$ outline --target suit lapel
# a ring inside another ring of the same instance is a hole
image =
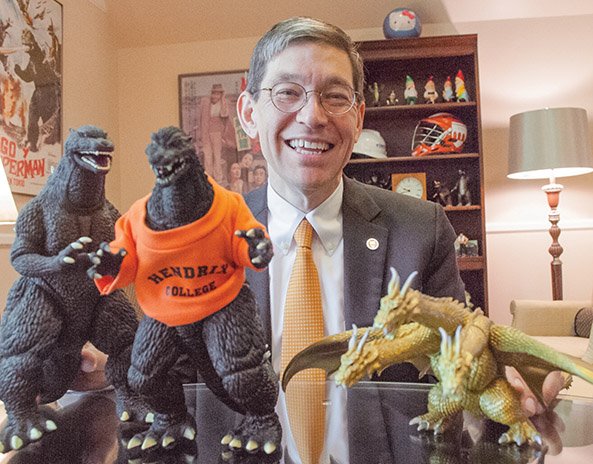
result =
[[[249,283],[253,291],[258,304],[258,308],[262,322],[267,343],[271,346],[272,335],[271,330],[271,316],[270,305],[269,282],[269,273],[268,269],[258,272],[252,270],[248,268],[246,270],[246,278]],[[248,205],[256,219],[267,228],[268,222],[267,197],[267,185],[266,185],[251,193],[245,198]]]
[[[379,307],[382,294],[383,278],[388,245],[388,230],[384,227],[374,223],[373,220],[382,210],[368,194],[362,185],[344,177],[343,223],[344,245],[344,297],[346,330],[350,328],[351,324],[356,324],[360,326],[370,326]]]

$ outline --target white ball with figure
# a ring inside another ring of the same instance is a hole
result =
[[[405,8],[398,8],[393,10],[385,17],[383,25],[383,30],[385,38],[402,38],[417,37],[420,35],[422,27],[418,15],[412,10]]]

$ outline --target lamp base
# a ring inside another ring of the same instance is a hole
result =
[[[551,226],[548,232],[552,238],[552,243],[548,250],[552,257],[551,268],[552,290],[553,300],[563,300],[562,273],[562,262],[560,259],[563,249],[558,240],[561,231],[558,225],[560,217],[557,207],[559,203],[559,196],[563,186],[554,182],[549,183],[541,188],[546,193],[550,210],[548,216]]]

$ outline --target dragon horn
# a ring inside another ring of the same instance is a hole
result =
[[[398,274],[394,267],[390,267],[390,269],[392,276],[388,286],[388,291],[389,295],[393,297],[399,290],[400,283],[400,279]]]
[[[362,352],[362,349],[364,345],[365,344],[370,332],[370,328],[367,328],[367,329],[364,334],[360,341],[359,346],[358,344],[357,352],[360,353]]]
[[[441,335],[441,344],[440,348],[441,352],[441,355],[445,355],[448,350],[448,341],[450,338],[446,331],[441,327],[439,327],[439,331]]]
[[[349,351],[353,349],[355,345],[356,341],[357,333],[357,327],[354,323],[352,326],[352,335],[349,341],[348,348]]]
[[[455,356],[459,358],[460,353],[461,341],[461,331],[462,327],[463,326],[459,325],[456,330],[455,333],[454,344],[455,352]]]
[[[405,295],[407,291],[411,285],[413,281],[418,274],[418,272],[417,271],[413,271],[409,276],[403,286],[401,292],[402,295]]]

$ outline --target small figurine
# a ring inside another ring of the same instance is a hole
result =
[[[457,206],[469,206],[472,204],[471,199],[471,193],[469,187],[469,178],[464,170],[458,170],[459,177],[455,185],[451,190],[451,194],[456,193],[457,195]]]
[[[447,78],[444,84],[442,95],[444,101],[447,102],[451,102],[455,101],[455,97],[453,89],[453,85],[450,76],[447,76]]]
[[[0,436],[0,453],[21,449],[55,430],[58,425],[37,406],[55,401],[67,392],[79,371],[82,346],[88,341],[110,356],[105,371],[107,379],[116,389],[118,414],[126,413],[131,418],[144,420],[150,411],[143,401],[131,390],[127,382],[127,374],[137,322],[134,308],[121,290],[103,298],[84,272],[92,263],[85,249],[90,243],[113,240],[114,225],[120,213],[105,197],[106,176],[110,170],[114,145],[102,129],[92,126],[83,126],[71,131],[65,143],[63,156],[40,193],[21,209],[16,226],[16,235],[11,252],[11,263],[20,275],[10,290],[0,326],[0,400],[5,403],[8,421]]]
[[[438,93],[436,90],[435,84],[432,75],[430,75],[425,85],[425,91],[423,97],[424,95],[425,103],[427,103],[434,104],[436,101],[438,97]]]
[[[420,35],[422,27],[419,18],[415,12],[406,8],[398,8],[393,10],[385,17],[383,25],[383,30],[385,38],[402,38],[417,37]]]
[[[214,394],[229,407],[244,415],[242,423],[222,440],[232,451],[271,454],[280,449],[281,425],[274,410],[278,395],[277,377],[273,370],[254,296],[244,279],[246,265],[255,270],[265,268],[272,257],[272,245],[261,224],[255,220],[241,195],[224,189],[205,173],[190,137],[175,127],[166,127],[155,132],[146,150],[149,163],[157,178],[151,194],[137,201],[116,223],[115,241],[109,245],[104,242],[92,257],[94,264],[88,271],[104,296],[116,289],[134,282],[139,303],[145,314],[137,331],[128,377],[131,387],[144,396],[155,411],[155,420],[147,431],[136,434],[127,444],[128,451],[153,450],[158,446],[168,449],[185,440],[193,440],[196,433],[195,422],[186,409],[181,381],[169,371],[181,354],[186,354]]]
[[[456,100],[459,102],[469,102],[469,97],[465,87],[464,76],[462,71],[459,69],[455,78],[455,90]]]
[[[458,256],[465,256],[466,254],[466,249],[468,242],[469,244],[469,239],[465,234],[461,233],[457,236],[457,237],[454,244],[454,247]]]
[[[435,201],[444,207],[451,206],[453,205],[451,193],[449,188],[445,186],[442,182],[438,180],[434,180],[433,185],[435,192],[432,197],[434,201]]]
[[[371,94],[372,102],[371,104],[374,106],[380,106],[381,102],[381,92],[384,86],[383,85],[379,86],[378,82],[373,82],[373,84],[368,86],[368,89]]]
[[[392,90],[389,95],[387,100],[386,101],[386,105],[389,106],[394,106],[398,104],[400,102],[399,101],[396,96],[395,90]]]
[[[407,105],[413,105],[417,102],[418,93],[415,87],[414,81],[411,76],[407,75],[406,77],[404,95],[405,100]]]

